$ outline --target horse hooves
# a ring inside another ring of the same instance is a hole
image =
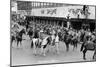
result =
[[[85,60],[86,60],[86,58],[82,58]]]

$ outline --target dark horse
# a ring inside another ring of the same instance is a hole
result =
[[[16,36],[12,35],[11,36],[11,46],[13,42],[15,39],[16,41]]]
[[[66,46],[66,51],[69,51],[69,45],[72,45],[73,47],[73,51],[75,47],[76,49],[77,47],[78,40],[77,37],[70,35],[67,33],[65,34],[64,35],[64,39],[63,40]]]
[[[94,51],[93,60],[95,58],[96,52],[96,44],[95,43],[91,41],[86,41],[88,42],[83,42],[82,47],[81,45],[81,50],[79,50],[83,52],[83,59],[86,60],[86,59],[85,55],[88,50],[93,51]],[[84,49],[83,50],[83,48],[84,48]]]
[[[76,49],[77,47],[78,41],[77,37],[73,37],[73,39],[72,37],[70,43],[73,47],[73,51],[75,47]]]
[[[20,46],[21,44],[21,43],[23,39],[22,40],[22,35],[25,34],[25,29],[22,29],[21,31],[17,33],[16,37],[17,43],[17,47],[20,41]]]
[[[66,35],[65,33],[64,38],[63,40],[66,46],[66,51],[69,51],[69,45],[71,42],[71,36],[67,34]]]

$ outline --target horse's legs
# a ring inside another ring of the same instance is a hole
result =
[[[67,43],[65,43],[66,47],[66,51],[69,51],[69,44]]]
[[[46,55],[45,52],[46,54],[46,49],[48,45],[49,44],[47,44],[43,46],[43,55],[46,56]]]
[[[44,57],[45,55],[45,50],[44,46],[41,46],[41,55],[42,53]]]
[[[73,44],[73,52],[75,48],[75,44]]]
[[[56,51],[58,55],[59,53],[59,48],[58,47],[59,43],[55,43]]]
[[[95,59],[96,53],[96,49],[93,55],[93,59]]]
[[[85,53],[86,55],[87,49],[84,49],[83,52],[83,59],[86,60]]]
[[[82,51],[84,47],[84,42],[81,47],[80,51]]]
[[[74,43],[73,46],[73,52],[76,47],[77,50],[77,43]]]
[[[50,44],[46,47],[48,47],[47,52],[48,53],[49,52]]]
[[[43,52],[43,56],[46,56],[45,52],[46,50],[44,47]]]
[[[34,48],[33,46],[35,56],[36,54],[36,43],[33,43]]]
[[[20,42],[20,47],[22,45],[22,41],[18,41]]]
[[[19,41],[17,41],[17,46],[18,48]]]
[[[17,39],[15,37],[15,42],[17,42]]]
[[[13,39],[11,39],[11,46],[12,48]]]
[[[43,52],[43,46],[41,46],[41,55]]]
[[[76,50],[77,48],[78,42],[76,40],[75,45]]]
[[[69,44],[67,44],[67,51],[69,51]]]
[[[75,44],[72,40],[71,44],[73,47],[73,52],[75,48]]]

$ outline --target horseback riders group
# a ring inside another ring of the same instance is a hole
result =
[[[71,28],[73,27],[69,28],[66,28],[58,26],[54,26],[50,25],[39,24],[35,22],[32,22],[32,25],[29,21],[25,21],[24,23],[23,21],[23,25],[21,22],[14,22],[17,23],[13,25],[15,26],[12,26],[11,32],[13,29],[13,32],[10,34],[12,34],[11,37],[11,42],[12,44],[13,40],[16,40],[17,42],[17,44],[23,40],[22,35],[24,34],[29,35],[30,40],[32,40],[33,44],[31,42],[31,48],[37,47],[36,46],[41,48],[42,50],[40,51],[44,51],[44,50],[48,44],[50,45],[54,45],[58,48],[56,48],[58,52],[59,51],[58,47],[59,45],[59,41],[61,41],[65,43],[66,47],[66,51],[70,50],[69,49],[69,45],[70,45],[74,46],[73,50],[76,46],[77,49],[77,46],[79,43],[82,44],[81,51],[83,50],[83,45],[88,45],[84,43],[89,43],[89,44],[93,43],[93,46],[96,42],[96,35],[95,31],[90,31],[90,29],[84,30],[85,29],[78,30]],[[44,34],[48,36],[44,37],[41,35]],[[21,26],[22,28],[22,29],[20,28]],[[14,29],[16,30],[14,31],[13,28]],[[93,48],[92,46],[91,49]],[[20,29],[22,30],[19,30]],[[84,51],[83,52],[84,54]],[[45,52],[44,53],[45,55]]]

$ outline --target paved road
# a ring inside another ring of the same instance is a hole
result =
[[[28,40],[28,37],[29,36],[22,36],[27,39],[27,40],[23,40],[22,42],[22,46],[18,47],[16,47],[16,42],[13,42],[12,53],[11,52],[12,56],[12,65],[25,65],[36,64],[51,63],[67,62],[73,62],[80,61],[84,61],[82,58],[82,52],[80,52],[80,46],[82,45],[79,44],[77,49],[74,50],[74,52],[71,45],[70,48],[69,52],[66,52],[66,48],[64,43],[62,42],[60,42],[59,47],[59,52],[60,50],[59,54],[56,53],[54,47],[50,47],[49,50],[51,50],[47,53],[46,54],[45,58],[43,55],[40,55],[40,49],[37,49],[37,55],[35,56],[33,51],[34,50],[30,48],[31,42],[32,41]],[[90,51],[88,51],[86,55],[87,60],[85,61],[92,61],[92,56],[94,52]]]

